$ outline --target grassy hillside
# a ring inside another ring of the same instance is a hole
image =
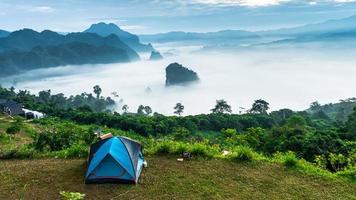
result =
[[[1,161],[0,170],[0,199],[60,199],[59,192],[64,191],[80,192],[86,194],[86,199],[325,199],[356,199],[356,185],[350,183],[333,181],[305,175],[286,169],[280,165],[262,164],[252,164],[234,163],[222,160],[197,160],[182,162],[177,162],[175,157],[152,156],[147,158],[149,165],[143,172],[138,185],[122,185],[114,184],[84,185],[83,180],[85,169],[85,160],[79,159],[66,159],[15,160]]]
[[[75,144],[65,149],[50,151],[46,145],[46,150],[38,151],[33,146],[39,132],[49,129],[55,130],[52,136],[75,137],[85,135],[92,135],[90,125],[80,125],[63,121],[42,120],[37,122],[23,121],[0,115],[0,199],[60,199],[60,191],[78,192],[86,194],[86,199],[356,199],[356,182],[352,181],[352,173],[348,178],[344,178],[338,174],[329,172],[303,160],[299,160],[291,154],[277,154],[272,157],[268,157],[258,153],[247,147],[237,146],[233,149],[232,158],[222,156],[219,148],[215,145],[210,146],[202,142],[194,143],[172,140],[163,140],[162,136],[158,138],[149,138],[143,137],[133,132],[104,128],[105,132],[111,132],[115,135],[125,135],[143,142],[145,155],[149,165],[143,172],[138,185],[105,184],[91,185],[84,185],[84,174],[86,170],[86,163],[85,158],[89,146],[82,143]],[[212,140],[222,137],[220,132],[206,131],[196,132],[197,137]],[[175,161],[179,156],[179,150],[188,149],[194,156],[194,160],[182,162]],[[19,120],[21,121],[21,130],[13,134],[6,133],[10,127],[15,127]],[[61,159],[70,157],[75,159]],[[53,121],[57,125],[52,125]]]

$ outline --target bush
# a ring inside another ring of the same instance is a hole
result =
[[[218,154],[219,153],[218,149],[213,147],[214,146],[209,146],[208,144],[200,143],[196,143],[192,144],[189,144],[188,147],[188,152],[189,152],[194,156],[207,158],[211,158]]]
[[[189,143],[173,141],[169,141],[165,140],[166,141],[151,141],[145,149],[145,153],[150,154],[166,154],[179,155],[186,151],[191,153],[191,155],[204,158],[211,158],[218,155],[219,153],[219,148],[216,146],[211,146],[207,144],[201,142],[197,143]]]
[[[256,160],[255,157],[255,153],[250,147],[242,146],[238,146],[234,148],[232,153],[229,156],[229,157],[232,161],[241,162],[250,162]]]
[[[336,173],[337,176],[344,177],[354,182],[356,182],[356,167],[351,167],[351,168],[340,171]]]
[[[6,133],[9,134],[16,134],[20,132],[21,131],[21,127],[17,125],[13,125],[11,126],[6,129]]]
[[[13,159],[17,158],[18,159],[31,158],[35,156],[36,151],[34,149],[30,148],[27,146],[23,146],[17,149],[13,149],[6,151],[0,152],[0,159]]]
[[[61,191],[60,193],[61,197],[65,200],[80,200],[84,199],[85,195],[86,194],[82,194],[78,192],[71,192]]]
[[[60,158],[84,158],[88,156],[89,151],[89,147],[83,142],[80,142],[75,144],[70,147],[59,151],[55,151],[47,153],[44,155],[46,156]]]
[[[274,156],[273,160],[277,162],[277,163],[281,163],[287,167],[293,168],[291,167],[297,167],[299,163],[299,161],[294,152],[288,151],[290,152],[284,153],[278,153],[274,154]]]
[[[35,149],[41,151],[56,151],[63,150],[70,147],[74,144],[84,140],[84,141],[88,142],[92,139],[88,139],[87,134],[83,134],[87,132],[87,131],[81,127],[73,124],[71,123],[62,123],[64,124],[59,124],[51,126],[47,126],[46,129],[41,132],[35,136],[33,146],[34,144]]]
[[[175,153],[172,150],[172,145],[175,143],[167,141],[162,141],[164,142],[160,142],[157,144],[156,145],[154,153],[157,154],[168,154]]]

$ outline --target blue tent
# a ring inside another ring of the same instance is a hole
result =
[[[139,177],[142,169],[144,161],[142,151],[142,145],[135,141],[125,137],[112,137],[102,140],[101,140],[91,146],[90,151],[89,158],[89,162],[87,170],[85,177],[85,183],[97,183],[116,182],[137,183]]]

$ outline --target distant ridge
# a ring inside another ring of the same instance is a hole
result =
[[[120,27],[113,23],[107,23],[109,24],[102,22],[96,24],[92,24],[89,28],[84,31],[86,33],[95,33],[99,35],[105,37],[114,34],[117,36],[125,43],[136,51],[143,52],[150,52],[154,50],[151,44],[144,44],[140,43],[140,40],[138,36],[123,30]]]
[[[342,32],[347,31],[356,30],[356,15],[354,15],[349,17],[340,19],[336,19],[328,20],[324,22],[312,24],[309,24],[292,28],[285,28],[273,30],[262,31],[256,32],[258,34],[263,36],[276,35],[287,36],[291,36],[306,35],[327,33],[336,32]]]
[[[113,35],[106,37],[102,37],[96,34],[92,33],[70,33],[66,35],[61,35],[53,31],[47,30],[40,32],[35,31],[31,29],[24,29],[10,33],[8,37],[0,38],[0,52],[12,50],[24,51],[28,51],[37,46],[41,46],[56,45],[76,42],[79,43],[84,43],[95,46],[112,46],[126,51],[131,60],[135,60],[139,59],[138,54],[132,49],[120,40],[117,36]]]
[[[167,42],[190,41],[209,41],[207,40],[213,41],[220,42],[228,40],[234,40],[255,39],[260,37],[256,34],[252,32],[240,30],[221,30],[223,31],[214,32],[200,33],[194,32],[190,32],[176,31],[172,32],[162,33],[147,35],[140,35],[140,37],[143,41],[148,42],[155,42],[162,43]]]
[[[37,32],[31,29],[23,29],[11,33],[6,37],[0,38],[0,68],[2,72],[0,76],[6,76],[16,74],[24,71],[42,68],[46,68],[67,65],[96,64],[122,62],[128,62],[140,59],[138,54],[115,35],[110,35],[105,38],[94,33],[70,33],[66,35],[61,35],[55,32],[48,30]]]
[[[0,29],[0,38],[5,37],[7,37],[10,33],[10,32],[3,30]]]

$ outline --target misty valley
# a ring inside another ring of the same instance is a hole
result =
[[[81,93],[91,90],[92,86],[99,85],[103,88],[103,93],[109,96],[114,92],[119,94],[118,103],[115,111],[122,112],[122,105],[128,105],[134,112],[141,104],[151,106],[155,112],[169,115],[173,114],[172,107],[179,101],[186,106],[185,114],[209,113],[211,108],[217,99],[226,99],[232,106],[233,111],[237,113],[246,111],[254,100],[261,98],[270,101],[272,110],[282,109],[286,107],[297,110],[305,110],[311,102],[316,100],[325,104],[350,97],[356,84],[354,62],[352,56],[356,53],[356,49],[349,46],[352,41],[352,37],[345,37],[349,42],[332,42],[328,41],[298,42],[277,45],[281,39],[276,42],[264,42],[276,38],[264,33],[259,36],[255,33],[233,31],[195,35],[187,33],[184,38],[167,33],[164,40],[161,35],[153,36],[142,36],[148,45],[142,44],[137,36],[124,31],[115,25],[100,23],[81,33],[74,33],[63,35],[48,31],[40,33],[28,30],[20,30],[0,39],[0,49],[4,49],[0,56],[4,57],[8,54],[12,54],[0,64],[6,66],[0,78],[1,84],[6,87],[13,86],[18,89],[25,89],[35,93],[49,89],[54,93],[62,93],[67,96]],[[191,84],[165,87],[166,78],[165,69],[168,65],[177,62],[194,71],[198,74],[200,81]],[[21,42],[24,50],[9,50],[13,40]],[[325,32],[304,33],[301,29],[299,35],[321,35]],[[119,40],[120,33],[123,41],[133,41],[134,45],[127,45]],[[270,32],[272,36],[283,34]],[[158,59],[152,58],[155,54],[159,54]],[[294,33],[289,33],[286,37],[292,37]],[[95,30],[102,35],[94,34]],[[325,44],[332,48],[324,48]],[[89,46],[84,45],[94,45],[94,49]],[[205,101],[197,100],[199,97]]]
[[[185,1],[110,1],[46,1],[28,0],[34,4],[4,0],[0,5],[0,49],[0,199],[57,199],[72,200],[97,199],[356,199],[356,16],[348,5],[356,5],[355,1],[257,1],[203,0]],[[23,25],[32,24],[32,28]]]

